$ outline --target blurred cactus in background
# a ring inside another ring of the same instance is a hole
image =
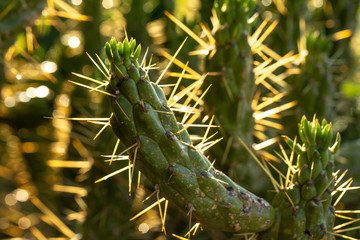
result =
[[[206,114],[215,115],[215,123],[221,126],[220,130],[224,139],[218,144],[213,147],[211,151],[213,157],[217,159],[222,163],[226,162],[228,170],[232,172],[229,174],[239,181],[248,181],[249,187],[261,170],[257,168],[256,164],[247,153],[245,149],[234,139],[238,136],[242,139],[249,145],[253,144],[253,133],[254,123],[252,115],[253,111],[251,107],[252,102],[255,92],[255,77],[253,71],[253,55],[248,42],[251,26],[248,22],[253,13],[256,1],[214,1],[214,11],[216,14],[212,17],[213,25],[212,34],[214,38],[214,49],[211,50],[205,61],[204,71],[209,72],[218,73],[219,76],[210,77],[203,85],[204,90],[211,84],[210,94],[206,94],[204,98]]]
[[[358,17],[359,1],[326,0],[322,1],[258,0],[208,0],[204,1],[68,0],[2,0],[0,6],[0,182],[3,190],[0,195],[0,239],[174,239],[289,239],[359,239],[358,185],[360,128],[358,122],[360,114],[358,89],[359,33]],[[339,134],[335,141],[332,132],[340,132],[342,139],[341,147]],[[313,121],[300,120],[303,115],[313,117]],[[352,178],[343,181],[346,172]],[[281,146],[284,140],[289,148]],[[300,138],[290,139],[299,133]]]

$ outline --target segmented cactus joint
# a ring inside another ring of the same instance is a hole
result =
[[[141,49],[139,44],[136,48],[136,43],[134,39],[117,42],[113,37],[105,46],[106,55],[110,63],[110,83],[107,87],[107,92],[111,94],[109,98],[113,113],[110,121],[113,131],[126,148],[136,144],[136,148],[131,149],[129,156],[136,168],[144,174],[159,190],[160,194],[186,212],[191,211],[196,220],[203,225],[219,230],[233,232],[259,232],[268,229],[274,221],[274,210],[269,203],[251,193],[234,182],[224,174],[212,167],[208,159],[192,145],[187,130],[179,131],[184,128],[177,120],[168,106],[164,94],[159,86],[151,81],[143,67],[139,66],[138,59]],[[136,164],[134,158],[136,154]]]
[[[288,145],[296,153],[297,157],[296,165],[291,170],[291,177],[287,186],[275,195],[272,205],[277,211],[276,223],[271,231],[265,234],[263,239],[331,239],[335,218],[335,208],[331,205],[332,199],[332,193],[335,184],[334,167],[334,155],[338,149],[340,144],[340,135],[337,134],[335,143],[331,146],[330,145],[333,136],[331,124],[328,124],[324,119],[321,124],[316,118],[311,122],[303,117],[299,126],[299,134],[302,145],[285,136],[282,137]]]

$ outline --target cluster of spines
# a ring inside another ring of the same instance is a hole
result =
[[[278,232],[274,239],[321,239],[325,237],[329,237],[334,225],[335,217],[335,209],[331,204],[335,181],[334,166],[334,155],[338,149],[340,144],[340,136],[338,133],[334,145],[330,146],[333,134],[331,125],[324,120],[320,124],[316,118],[310,123],[304,116],[299,126],[299,135],[303,144],[296,143],[288,137],[284,137],[285,142],[290,146],[297,155],[296,165],[289,167],[292,174],[287,187],[279,191],[274,198],[272,205],[277,209],[277,218],[278,226],[273,228]]]

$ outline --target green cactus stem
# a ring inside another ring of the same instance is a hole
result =
[[[112,129],[125,148],[136,145],[129,153],[129,158],[138,170],[142,172],[159,190],[161,195],[185,211],[190,213],[203,225],[217,230],[233,232],[257,232],[266,230],[272,225],[274,218],[274,211],[270,204],[238,185],[223,173],[213,168],[207,158],[191,144],[189,135],[182,125],[178,123],[173,113],[168,107],[164,94],[160,88],[150,80],[144,68],[140,66],[137,60],[140,50],[140,45],[136,47],[135,39],[125,39],[122,43],[112,39],[106,45],[105,49],[110,65],[110,82],[107,87],[107,92],[111,95],[109,98],[113,113],[110,121]]]
[[[260,239],[332,239],[332,235],[328,233],[333,231],[335,216],[335,208],[331,205],[332,199],[331,193],[334,189],[335,178],[334,171],[334,155],[338,150],[340,143],[340,135],[337,134],[335,143],[331,146],[330,145],[333,136],[331,124],[329,124],[324,120],[320,124],[316,118],[311,122],[303,117],[299,126],[299,133],[302,144],[296,143],[288,137],[284,136],[284,140],[297,155],[297,159],[296,163],[291,170],[292,173],[287,182],[285,188],[278,192],[274,198],[272,204],[276,210],[276,223],[269,231],[260,234]]]
[[[252,186],[255,191],[261,189],[261,181],[254,181],[261,171],[256,164],[250,157],[246,150],[235,140],[238,135],[247,145],[251,146],[253,142],[254,123],[251,105],[255,90],[255,83],[253,69],[253,55],[248,42],[248,37],[250,33],[250,27],[248,20],[253,12],[256,2],[252,0],[233,0],[229,1],[215,0],[213,9],[216,13],[217,22],[212,31],[216,44],[216,50],[215,54],[210,54],[205,61],[205,72],[218,72],[221,76],[215,76],[207,80],[202,86],[205,90],[212,83],[210,93],[204,96],[205,114],[214,114],[217,122],[221,127],[220,131],[224,139],[218,144],[211,149],[212,156],[223,163],[230,176],[237,180],[246,186]]]
[[[303,115],[313,115],[315,114],[320,118],[332,119],[332,110],[334,107],[334,97],[335,87],[331,70],[331,61],[329,55],[331,48],[331,42],[323,33],[317,32],[305,33],[307,54],[300,66],[301,74],[295,75],[291,78],[292,87],[288,99],[303,99],[302,101],[298,101],[298,105],[296,107],[296,118],[297,118]]]

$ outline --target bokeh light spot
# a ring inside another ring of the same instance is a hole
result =
[[[104,0],[102,1],[102,5],[105,9],[109,9],[112,8],[114,4],[113,5],[113,0]]]
[[[74,48],[76,48],[80,46],[80,39],[76,36],[72,36],[68,39],[68,43],[69,47]]]
[[[149,230],[149,225],[145,223],[141,223],[138,227],[138,230],[143,234],[147,233]]]
[[[16,103],[16,101],[14,97],[6,97],[4,100],[4,105],[9,108],[14,107]]]
[[[31,222],[29,218],[25,217],[23,217],[19,219],[18,224],[21,229],[27,229],[31,226]]]
[[[50,73],[54,73],[57,69],[57,64],[54,62],[49,61],[45,61],[41,63],[41,67],[44,72]]]
[[[42,85],[38,87],[37,87],[35,91],[35,96],[39,98],[44,98],[48,96],[50,91],[49,92],[49,88],[43,85]]]
[[[76,6],[79,6],[82,2],[82,0],[71,0],[72,4]]]
[[[20,189],[16,191],[15,196],[17,200],[17,201],[24,202],[28,200],[29,196],[28,192],[27,191],[23,189]]]
[[[7,205],[12,206],[16,204],[17,202],[15,194],[11,193],[10,193],[6,195],[4,200]]]

